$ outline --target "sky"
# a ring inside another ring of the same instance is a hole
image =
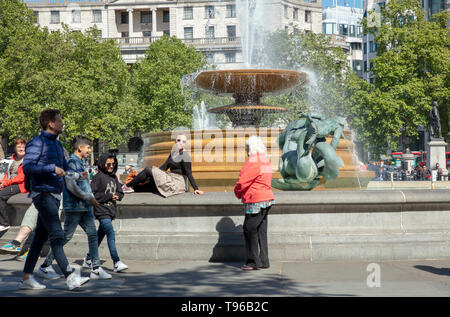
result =
[[[363,8],[363,5],[365,0],[337,0],[339,6],[346,6],[359,8]],[[336,0],[322,0],[322,7],[324,8],[329,7],[333,7],[335,3]]]

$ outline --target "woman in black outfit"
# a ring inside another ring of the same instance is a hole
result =
[[[184,151],[184,147],[187,143],[187,139],[185,135],[181,134],[176,137],[176,142],[179,151],[173,151],[168,158],[160,168],[154,167],[154,166],[146,168],[142,171],[131,181],[126,184],[124,188],[124,192],[148,192],[159,193],[165,197],[168,197],[185,191],[186,186],[184,176],[188,178],[190,183],[194,189],[194,194],[199,195],[204,195],[203,191],[199,190],[197,185],[192,175],[191,159],[188,153]],[[170,173],[164,172],[170,169]]]

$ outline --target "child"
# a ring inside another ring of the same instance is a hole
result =
[[[93,178],[91,185],[92,191],[99,204],[94,207],[94,211],[95,217],[99,220],[100,224],[97,233],[99,246],[106,233],[109,251],[114,264],[114,272],[120,272],[128,268],[119,258],[115,243],[115,235],[112,223],[116,216],[117,211],[116,202],[122,200],[124,194],[116,175],[118,164],[117,158],[113,154],[105,153],[98,158],[98,172]],[[88,265],[92,258],[91,254],[87,254],[84,262]]]
[[[79,174],[84,176],[77,180],[68,173],[65,177],[65,186],[63,192],[64,228],[64,245],[72,238],[77,226],[80,225],[88,236],[89,252],[92,256],[92,262],[90,279],[110,279],[113,277],[104,271],[100,265],[100,260],[98,254],[98,243],[96,229],[92,207],[98,204],[92,193],[84,166],[83,160],[86,160],[90,155],[92,150],[91,145],[91,140],[82,136],[76,136],[72,142],[74,152],[68,161],[68,165]],[[41,277],[51,279],[60,277],[53,269],[51,265],[53,261],[53,254],[50,252],[36,274]]]

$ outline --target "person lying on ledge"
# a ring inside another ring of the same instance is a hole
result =
[[[186,192],[185,175],[188,178],[191,185],[194,189],[194,195],[204,195],[203,191],[199,190],[192,174],[191,163],[191,159],[188,153],[183,150],[187,142],[187,138],[185,134],[181,134],[176,137],[175,144],[177,145],[178,151],[172,151],[168,158],[160,168],[153,166],[147,167],[143,170],[134,178],[123,186],[124,193],[139,192],[147,192],[160,193],[162,196],[167,197]],[[170,172],[166,171],[170,168]]]

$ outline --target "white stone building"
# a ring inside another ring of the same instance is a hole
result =
[[[348,55],[348,64],[357,75],[362,78],[363,74],[362,35],[362,27],[360,23],[363,15],[363,10],[357,8],[342,6],[335,6],[333,7],[328,7],[323,10],[322,25],[322,33],[331,36],[333,41],[336,45],[341,46]]]
[[[150,43],[165,34],[179,38],[185,43],[193,45],[198,50],[204,53],[208,60],[220,69],[237,68],[242,62],[239,22],[236,10],[236,0],[228,0],[207,1],[202,0],[23,0],[35,13],[38,24],[51,30],[61,29],[63,23],[67,24],[71,29],[83,31],[95,25],[101,32],[102,38],[115,38],[120,46],[124,60],[129,64],[134,63],[143,56]],[[298,29],[320,33],[322,26],[322,5],[321,0],[272,0],[268,3],[270,15],[266,18],[272,22],[267,26],[273,29],[288,29],[291,24]]]

